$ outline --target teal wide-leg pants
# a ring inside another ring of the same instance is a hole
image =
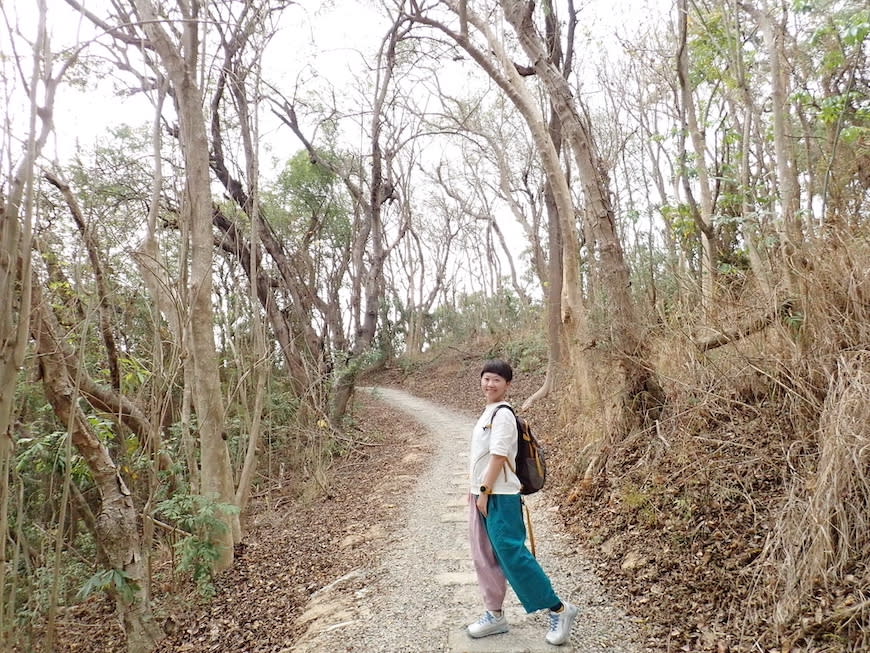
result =
[[[493,494],[489,496],[485,526],[494,554],[505,576],[527,613],[559,606],[560,600],[554,591],[550,580],[538,562],[525,545],[526,530],[523,518],[521,498],[520,494],[510,495]]]

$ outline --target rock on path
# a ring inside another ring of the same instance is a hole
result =
[[[558,526],[554,508],[547,508],[547,492],[528,498],[540,561],[559,594],[581,608],[570,643],[558,648],[544,642],[548,619],[541,612],[527,616],[510,590],[504,607],[512,629],[507,634],[472,640],[463,628],[483,611],[467,546],[467,472],[469,435],[477,417],[461,414],[392,388],[369,388],[376,398],[408,413],[428,427],[429,443],[408,441],[406,450],[395,453],[410,461],[429,456],[422,475],[384,479],[407,487],[406,501],[402,505],[384,504],[375,491],[369,512],[358,517],[369,524],[353,541],[336,542],[336,546],[376,546],[382,551],[380,568],[355,570],[314,593],[300,621],[309,628],[291,650],[295,653],[432,653],[437,652],[548,653],[638,653],[644,649],[639,645],[635,625],[622,611],[610,604],[590,564]]]

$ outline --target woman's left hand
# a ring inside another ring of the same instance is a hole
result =
[[[481,493],[478,497],[476,503],[477,508],[481,514],[485,517],[487,517],[488,499],[489,495]]]

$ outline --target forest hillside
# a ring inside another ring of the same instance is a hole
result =
[[[545,437],[553,465],[548,508],[602,570],[621,609],[646,623],[650,644],[669,650],[858,651],[870,645],[870,445],[870,11],[861,0],[284,0],[5,0],[0,7],[0,92],[5,108],[0,145],[0,650],[63,651],[98,641],[109,651],[286,649],[303,628],[296,620],[312,594],[377,560],[377,531],[357,531],[375,504],[384,533],[401,526],[389,489],[372,484],[397,463],[389,451],[419,426],[360,392],[371,384],[395,384],[453,409],[479,406],[475,378],[482,360],[499,355],[516,368],[515,402]],[[347,556],[329,556],[338,535],[349,544]],[[406,464],[424,464],[417,449]]]

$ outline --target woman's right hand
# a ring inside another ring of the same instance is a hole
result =
[[[477,497],[476,505],[479,512],[485,517],[487,517],[488,501],[488,494],[482,493]]]

